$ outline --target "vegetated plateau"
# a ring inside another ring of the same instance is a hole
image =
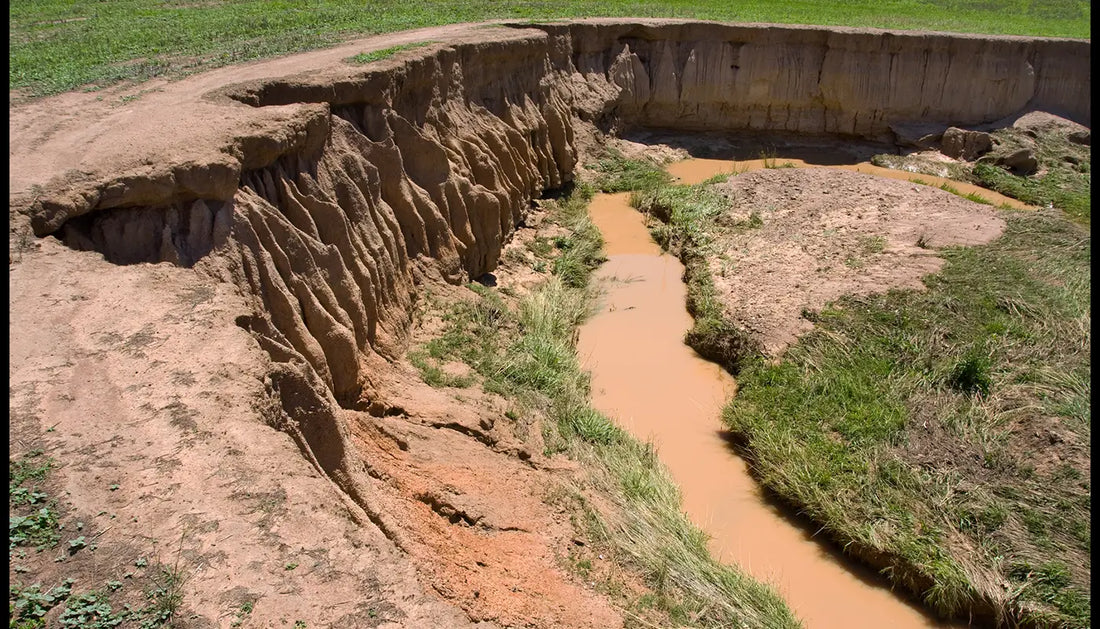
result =
[[[1005,214],[1006,234],[989,245],[936,251],[948,261],[926,290],[850,298],[805,316],[818,326],[775,362],[765,362],[717,288],[708,246],[768,226],[767,208],[743,208],[710,188],[672,188],[642,167],[602,155],[602,141],[631,125],[844,134],[891,141],[925,109],[968,128],[1046,106],[1088,125],[1087,74],[1078,60],[1089,43],[670,23],[655,21],[441,29],[391,36],[303,56],[107,93],[72,93],[12,107],[11,288],[10,616],[14,626],[246,626],[433,626],[796,625],[776,594],[708,557],[704,535],[687,520],[653,449],[630,439],[587,405],[587,381],[574,356],[572,331],[587,313],[586,278],[599,259],[599,238],[582,213],[590,186],[573,178],[578,165],[642,175],[597,180],[604,189],[640,189],[638,204],[667,220],[655,235],[689,262],[696,329],[688,340],[740,373],[743,389],[726,414],[766,484],[944,614],[975,612],[1050,625],[1088,625],[1089,401],[1088,314],[1087,149],[1059,150],[1035,135],[1038,174],[1020,176],[995,160],[966,166],[978,181],[1053,207],[1042,214]],[[895,90],[849,90],[837,78],[878,66],[884,45],[904,64],[915,54],[983,55],[962,80],[932,62],[923,72],[987,95],[914,102],[907,75],[885,69]],[[11,87],[45,93],[111,77],[46,69],[40,83],[13,76]],[[775,72],[776,49],[819,67],[816,83]],[[849,268],[875,258],[885,245],[871,237]],[[778,441],[807,453],[796,463],[768,449]],[[987,76],[1005,62],[1031,75]],[[535,204],[547,189],[565,196]]]

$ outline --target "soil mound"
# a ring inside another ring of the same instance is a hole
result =
[[[978,204],[936,188],[851,172],[820,168],[776,168],[741,174],[718,186],[732,201],[735,209],[725,220],[727,225],[756,225],[752,227],[719,231],[715,254],[709,258],[713,278],[728,314],[756,339],[767,354],[777,356],[802,333],[812,328],[813,313],[843,295],[881,292],[896,288],[922,289],[921,277],[936,272],[944,261],[935,254],[935,247],[986,243],[1001,234],[1005,224],[992,207]]]

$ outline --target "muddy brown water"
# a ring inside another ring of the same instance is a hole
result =
[[[807,628],[890,629],[964,626],[938,621],[914,603],[887,588],[882,577],[842,556],[832,545],[814,537],[815,530],[770,502],[749,473],[746,463],[733,452],[721,428],[721,407],[736,391],[736,381],[720,367],[700,357],[681,340],[693,322],[685,307],[686,287],[682,281],[683,267],[675,257],[663,253],[650,237],[642,215],[628,205],[629,193],[596,195],[590,206],[590,215],[603,234],[608,261],[597,271],[596,279],[605,290],[600,309],[580,330],[577,351],[592,375],[593,404],[637,438],[655,443],[660,457],[680,487],[688,517],[711,536],[710,550],[721,561],[739,566],[753,576],[775,586]],[[694,160],[671,164],[667,170],[685,183],[696,183],[734,169],[730,160]]]

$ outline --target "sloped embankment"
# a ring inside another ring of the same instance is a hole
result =
[[[528,214],[531,200],[570,181],[574,167],[601,132],[645,125],[683,129],[762,130],[894,139],[897,129],[919,121],[961,125],[989,122],[1029,108],[1052,109],[1089,125],[1088,42],[952,36],[791,27],[595,21],[520,28],[470,29],[448,34],[446,40],[362,69],[316,54],[292,76],[280,76],[278,61],[243,71],[259,78],[239,83],[224,71],[220,88],[201,77],[171,85],[127,111],[65,113],[70,129],[84,122],[98,134],[79,135],[55,160],[56,139],[29,131],[31,118],[13,114],[13,165],[13,234],[28,222],[37,236],[56,235],[73,249],[97,251],[114,264],[170,262],[236,288],[249,312],[235,320],[255,337],[269,358],[267,383],[278,407],[270,422],[290,433],[306,455],[385,531],[385,516],[373,505],[362,458],[350,443],[340,408],[402,414],[375,383],[405,349],[413,304],[426,280],[457,283],[494,270],[504,244]],[[124,140],[107,147],[97,143],[112,133]]]

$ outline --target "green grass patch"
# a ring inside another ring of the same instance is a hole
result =
[[[985,205],[993,205],[993,203],[976,192],[972,192],[964,194],[956,187],[948,183],[943,183],[938,188],[942,190],[973,202]],[[919,178],[915,177],[909,179],[910,182],[921,185],[932,186],[935,184]],[[972,180],[973,178],[967,171],[958,176],[965,180]],[[883,160],[877,160],[873,158],[871,162],[884,167],[892,167],[883,165]],[[1013,209],[1006,205],[1001,209]],[[943,168],[942,166],[936,165],[935,168]],[[875,158],[881,157],[876,154]]]
[[[724,422],[746,441],[759,480],[822,524],[834,538],[893,555],[932,581],[922,594],[927,604],[944,614],[960,613],[981,597],[1019,618],[1043,619],[1042,626],[1089,627],[1089,547],[1083,536],[1089,529],[1087,459],[1072,458],[1070,444],[1087,448],[1090,432],[1089,387],[1090,235],[1057,213],[1006,212],[1007,233],[989,245],[941,250],[947,261],[941,273],[926,278],[927,291],[894,291],[881,295],[845,298],[816,315],[816,327],[775,364],[753,360],[741,371],[739,395],[725,409]],[[1012,565],[1044,566],[1053,562],[1064,568],[1032,571],[1025,579]],[[1039,465],[1053,452],[1069,458],[1061,468]],[[1040,430],[1055,435],[1038,450],[1030,438]],[[903,583],[905,570],[892,572]],[[1015,578],[1016,588],[1003,587]]]
[[[981,163],[974,165],[973,176],[980,185],[1029,204],[1041,207],[1051,206],[1060,209],[1081,222],[1086,224],[1090,223],[1091,209],[1091,173],[1087,166],[1083,169],[1068,166],[1064,161],[1048,166],[1047,172],[1039,176],[1021,176],[1015,175],[1002,168],[993,165]]]
[[[9,459],[9,558],[18,547],[33,547],[40,551],[55,547],[60,542],[58,506],[44,489],[44,484],[54,466],[54,461],[40,450],[33,450],[15,459]]]
[[[428,46],[436,42],[426,41],[395,46],[375,51],[361,53],[348,58],[347,61],[358,64],[364,64],[388,58],[400,52]]]
[[[978,184],[1035,206],[1059,208],[1074,219],[1085,224],[1090,223],[1091,199],[1091,146],[1071,142],[1069,133],[1057,127],[1045,127],[1026,132],[1010,127],[992,132],[993,137],[1002,147],[998,152],[1007,152],[1024,147],[1031,148],[1039,166],[1039,172],[1029,176],[1017,176],[1002,168],[986,163],[975,164],[971,177]]]
[[[673,179],[659,164],[646,160],[629,159],[617,150],[608,149],[607,153],[588,167],[597,174],[593,186],[600,191],[607,193],[628,192],[654,189],[669,184]]]
[[[973,164],[931,161],[917,156],[904,156],[881,154],[873,156],[870,162],[883,167],[913,171],[969,182],[1037,207],[1052,207],[1060,209],[1075,220],[1086,225],[1090,223],[1091,207],[1091,147],[1070,141],[1067,131],[1054,126],[1025,132],[1011,127],[993,131],[997,148],[988,156]],[[1031,148],[1039,164],[1039,171],[1031,176],[1017,175],[988,161],[996,154],[1005,154],[1023,148]],[[943,184],[941,189],[982,204],[993,205],[989,200],[976,193],[962,195],[954,186]],[[912,183],[932,185],[918,177],[909,178]],[[1012,209],[1002,204],[1001,209]]]

